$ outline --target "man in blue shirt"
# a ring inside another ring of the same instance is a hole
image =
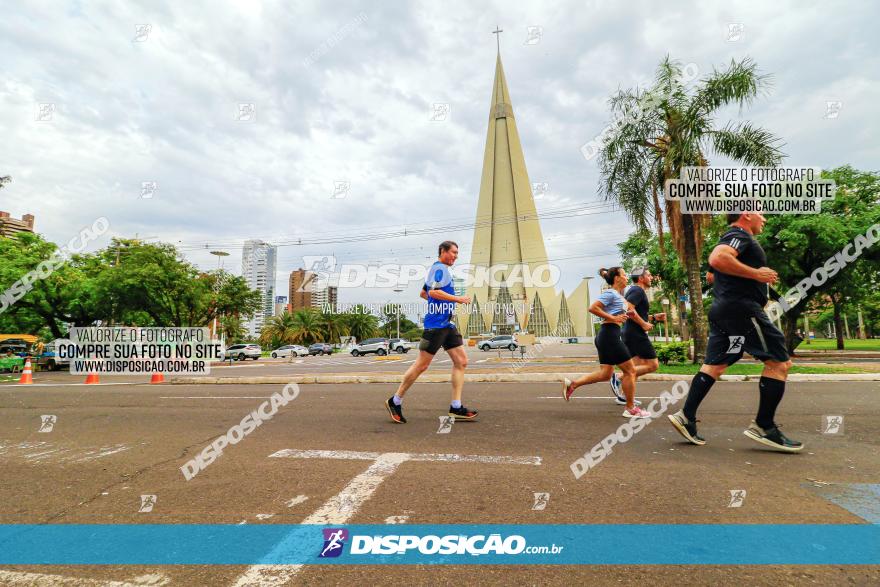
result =
[[[458,245],[451,241],[444,241],[438,247],[438,260],[429,268],[424,286],[420,295],[429,302],[424,321],[424,330],[419,347],[420,351],[417,359],[406,372],[396,393],[385,402],[393,423],[407,423],[402,413],[402,399],[409,388],[423,372],[427,370],[437,351],[442,347],[446,351],[453,363],[451,380],[452,386],[452,399],[448,414],[456,420],[474,420],[479,412],[464,407],[461,402],[461,397],[464,378],[464,371],[467,365],[467,356],[462,337],[452,320],[456,303],[470,304],[471,300],[469,296],[456,296],[451,273],[449,269],[458,257]]]

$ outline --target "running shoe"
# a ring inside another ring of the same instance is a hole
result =
[[[571,381],[567,378],[563,378],[563,384],[562,395],[566,402],[570,401],[570,398],[573,393],[573,389],[571,389]]]
[[[408,422],[405,418],[402,413],[402,405],[396,405],[393,400],[393,396],[387,400],[385,404],[388,411],[393,422],[402,424]]]
[[[614,402],[618,405],[626,405],[626,402],[624,397],[617,397]],[[634,399],[634,405],[638,406],[643,405],[641,404],[643,403],[636,399]]]
[[[623,417],[637,419],[641,418],[646,419],[650,419],[650,413],[647,411],[635,405],[632,409],[625,409],[622,415]]]
[[[613,372],[610,381],[609,381],[612,393],[616,397],[616,402],[620,405],[625,405],[626,403],[625,398],[622,392],[622,383],[620,378],[614,370]]]
[[[473,420],[477,417],[478,413],[476,410],[472,410],[468,409],[463,406],[459,408],[453,408],[451,405],[449,409],[448,415],[454,417],[456,421],[463,420]]]
[[[690,422],[680,409],[679,411],[674,414],[666,416],[678,432],[687,440],[691,443],[697,445],[702,445],[706,444],[705,439],[700,436],[697,431],[696,421]]]
[[[755,441],[779,451],[792,453],[802,451],[803,445],[801,442],[795,441],[788,438],[781,432],[777,426],[768,429],[764,429],[752,421],[748,429],[743,432],[744,435]]]

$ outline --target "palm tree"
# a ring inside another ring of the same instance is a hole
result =
[[[358,305],[351,312],[344,315],[349,334],[359,341],[375,336],[378,331],[378,319],[375,315],[368,313],[366,307]]]
[[[271,317],[261,330],[259,340],[260,343],[267,346],[271,346],[296,343],[297,325],[293,315],[286,311],[281,314]]]
[[[636,89],[620,91],[610,99],[612,119],[620,121],[606,137],[599,155],[601,181],[600,190],[605,199],[618,202],[638,229],[646,229],[652,221],[656,225],[662,256],[664,249],[663,218],[665,214],[673,244],[685,268],[692,312],[692,328],[694,335],[694,362],[705,356],[706,324],[702,301],[700,277],[700,257],[703,241],[702,232],[709,222],[708,215],[681,214],[678,202],[661,203],[666,179],[678,179],[684,166],[707,166],[709,151],[751,166],[777,166],[783,158],[780,139],[769,132],[746,122],[730,123],[718,129],[714,116],[719,109],[732,104],[746,106],[769,87],[769,77],[757,73],[757,67],[748,57],[739,62],[732,61],[724,71],[714,70],[691,89],[684,85],[681,65],[667,57],[659,65],[653,86],[647,92]]]
[[[340,342],[341,337],[348,335],[349,331],[348,325],[343,314],[326,312],[319,313],[318,324],[322,333],[323,341],[333,344]]]

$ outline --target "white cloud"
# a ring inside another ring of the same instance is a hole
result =
[[[861,168],[875,168],[878,156],[876,104],[879,66],[872,28],[880,12],[872,3],[806,6],[796,2],[679,3],[530,3],[513,5],[498,1],[488,7],[465,3],[334,3],[230,2],[226,4],[75,2],[65,14],[53,3],[33,3],[8,8],[0,25],[0,47],[6,66],[0,89],[0,166],[14,181],[0,192],[0,209],[37,215],[37,230],[60,242],[100,215],[110,218],[113,234],[151,236],[176,243],[212,245],[185,248],[188,258],[209,269],[217,262],[206,251],[223,247],[233,253],[225,265],[238,268],[241,242],[246,238],[289,239],[308,235],[361,233],[421,223],[468,222],[475,214],[494,66],[496,23],[502,26],[502,55],[531,180],[549,182],[552,191],[538,202],[539,210],[596,201],[597,168],[577,151],[607,124],[607,97],[617,89],[649,80],[663,55],[698,64],[702,73],[747,55],[775,77],[774,90],[742,114],[785,138],[789,163],[830,166],[848,163]],[[549,256],[603,255],[561,262],[566,289],[616,259],[614,243],[631,229],[621,214],[543,221]],[[408,262],[430,260],[441,234],[279,251],[278,291],[286,291],[287,272],[299,266],[302,254],[334,253],[342,261],[360,259]],[[377,301],[393,296],[390,292],[342,292],[342,301]],[[57,105],[51,123],[33,119],[37,101]],[[450,103],[449,120],[435,123],[428,118],[433,103]],[[239,102],[256,104],[255,122],[235,121]],[[330,199],[335,180],[351,181],[351,192],[343,199]],[[844,102],[839,118],[823,119],[826,99]],[[468,260],[471,230],[448,234],[462,244],[462,260]],[[158,181],[159,188],[152,200],[139,198],[142,181]],[[524,45],[527,25],[544,28],[540,43]],[[728,42],[728,23],[743,23],[742,40]],[[146,40],[135,43],[135,24],[150,24]]]

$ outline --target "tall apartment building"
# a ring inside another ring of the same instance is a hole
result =
[[[331,286],[316,273],[302,268],[291,272],[289,279],[289,302],[291,311],[306,308],[319,308],[328,303],[334,308],[338,302],[338,290],[336,286]]]
[[[276,266],[277,260],[277,247],[260,240],[249,240],[244,243],[242,258],[242,275],[251,289],[261,292],[261,307],[253,318],[243,323],[250,337],[257,337],[266,321],[274,314]]]
[[[0,237],[11,237],[20,232],[34,232],[34,225],[35,217],[30,214],[23,215],[21,219],[12,218],[9,212],[4,211],[0,211]]]

